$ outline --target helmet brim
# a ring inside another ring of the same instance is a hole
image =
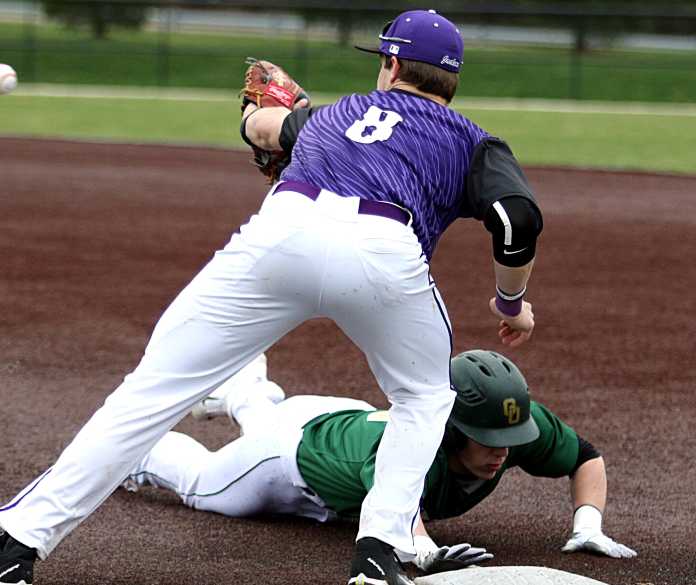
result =
[[[511,447],[527,444],[532,442],[538,438],[540,434],[539,428],[531,416],[528,420],[521,424],[502,428],[483,428],[465,424],[459,421],[453,420],[452,423],[461,433],[480,444],[485,446],[498,448]]]

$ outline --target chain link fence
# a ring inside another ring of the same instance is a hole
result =
[[[324,2],[239,2],[224,0],[214,2],[58,0],[0,1],[0,61],[14,66],[23,82],[40,83],[238,89],[247,55],[269,59],[283,65],[311,91],[346,93],[373,89],[378,67],[377,62],[351,48],[355,42],[374,41],[386,20],[409,6],[409,2],[394,2],[372,7],[358,0],[349,5]],[[621,5],[590,10],[566,4],[475,4],[447,2],[442,12],[459,26],[465,40],[465,59],[458,96],[696,102],[696,10],[686,6],[637,9]]]

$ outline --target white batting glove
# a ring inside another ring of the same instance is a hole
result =
[[[416,550],[416,557],[411,561],[420,569],[429,574],[460,569],[492,559],[494,555],[487,552],[485,548],[476,548],[466,543],[449,546],[438,547],[429,537],[417,535],[414,539]]]
[[[632,558],[637,556],[637,552],[605,535],[602,531],[601,526],[602,516],[600,511],[592,506],[586,505],[578,508],[574,515],[574,523],[572,536],[561,550],[567,552],[587,551],[602,554],[614,558]]]

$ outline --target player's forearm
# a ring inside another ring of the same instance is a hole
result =
[[[510,317],[516,316],[522,311],[525,288],[533,267],[537,240],[543,225],[540,211],[531,199],[520,196],[508,196],[493,203],[489,208],[484,219],[485,228],[491,233],[495,275],[497,288],[496,305],[501,314]]]
[[[604,534],[603,529],[603,514],[606,502],[607,487],[605,467],[603,459],[599,456],[587,460],[578,467],[571,481],[571,492],[574,509],[572,531],[572,535],[562,549],[565,553],[583,550],[606,555],[615,558],[631,558],[636,556],[636,551],[616,541]]]
[[[247,140],[263,150],[274,151],[281,149],[279,141],[281,131],[284,120],[291,112],[289,109],[281,107],[274,107],[258,108],[253,104],[248,104],[244,111],[243,118],[245,122],[243,126],[243,130],[246,136]]]
[[[494,259],[494,268],[496,284],[497,288],[504,293],[512,295],[518,294],[525,289],[533,268],[534,263],[534,259],[524,265],[519,267],[504,266]]]
[[[598,457],[589,460],[582,464],[577,470],[571,480],[571,494],[574,511],[584,505],[589,505],[594,507],[603,512],[606,504],[607,490],[607,481],[604,461],[602,457]]]

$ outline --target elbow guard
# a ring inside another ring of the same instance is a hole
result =
[[[532,200],[521,196],[510,196],[494,202],[490,207],[484,219],[484,224],[487,230],[492,233],[493,245],[493,253],[497,262],[504,266],[513,267],[523,266],[531,261],[535,257],[536,241],[543,228],[541,213]]]

